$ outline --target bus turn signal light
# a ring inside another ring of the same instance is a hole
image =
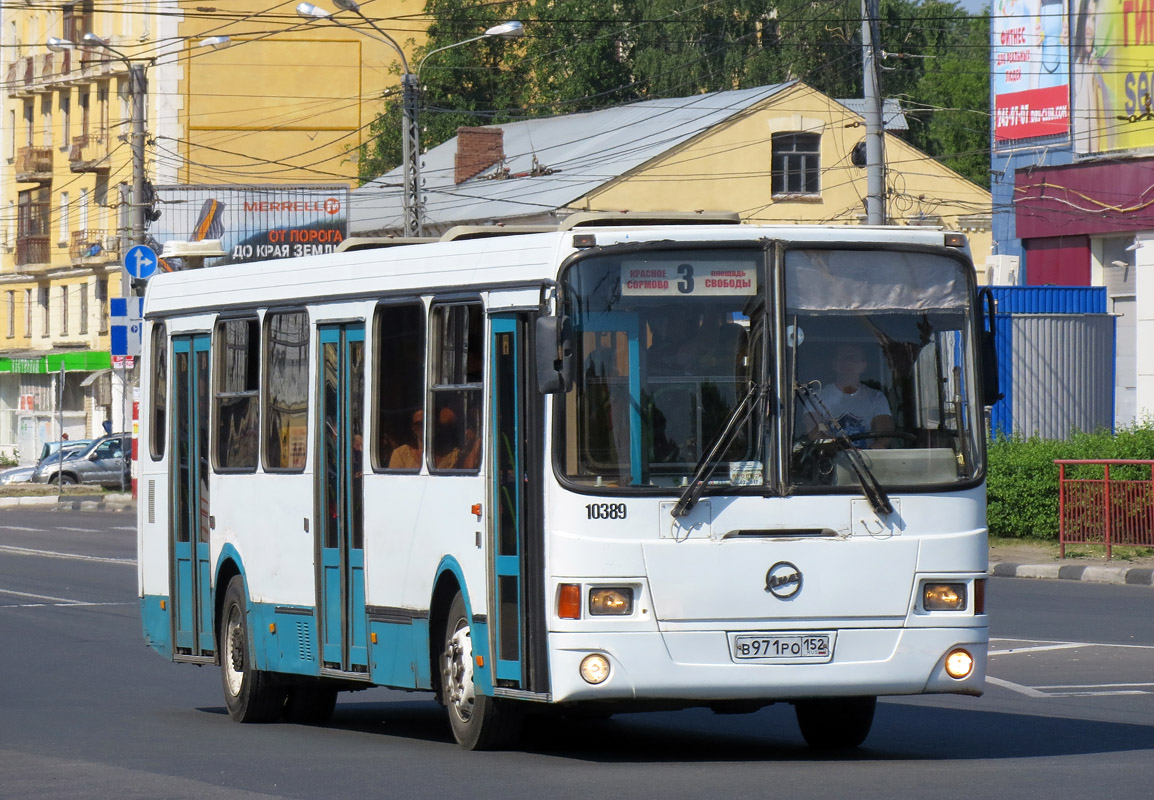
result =
[[[579,584],[561,584],[559,588],[558,601],[558,617],[565,619],[581,619],[581,588]]]

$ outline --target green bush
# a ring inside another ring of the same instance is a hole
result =
[[[1092,433],[1074,432],[1067,441],[999,435],[988,443],[988,518],[990,535],[999,537],[1056,540],[1059,532],[1058,517],[1059,506],[1058,469],[1054,459],[1154,459],[1154,421],[1148,420],[1139,425],[1112,433],[1107,431]],[[1111,467],[1111,477],[1134,479],[1150,479],[1148,467]],[[1067,467],[1067,477],[1101,477],[1104,471],[1101,466]]]

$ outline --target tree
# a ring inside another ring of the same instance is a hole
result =
[[[498,22],[520,18],[529,32],[522,42],[487,40],[435,53],[421,70],[422,149],[426,149],[454,136],[458,126],[497,123],[528,116],[566,113],[655,98],[750,87],[800,79],[832,97],[860,97],[862,91],[861,0],[721,0],[708,4],[679,0],[513,0],[491,3],[480,0],[428,0],[426,12],[431,19],[426,47],[414,58],[471,37]],[[953,0],[882,0],[879,48],[891,55],[883,60],[880,81],[883,96],[901,98],[909,110],[912,143],[979,183],[988,186],[988,18],[970,16]],[[361,156],[361,177],[373,178],[401,163],[399,97],[390,97],[372,128],[373,138]]]

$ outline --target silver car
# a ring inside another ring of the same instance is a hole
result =
[[[131,444],[131,433],[108,434],[96,440],[82,451],[63,454],[63,460],[57,457],[51,457],[37,465],[32,477],[33,483],[94,484],[118,488],[128,485],[128,468]]]

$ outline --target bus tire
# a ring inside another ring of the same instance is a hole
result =
[[[320,686],[296,686],[289,689],[284,707],[284,716],[287,722],[302,724],[319,724],[327,721],[334,711],[338,693],[336,689]]]
[[[797,718],[802,735],[809,746],[816,749],[831,750],[856,748],[864,742],[871,729],[876,707],[877,697],[852,697],[848,698],[824,698],[799,701],[794,704]]]
[[[286,691],[284,685],[278,685],[271,673],[254,669],[252,665],[252,645],[247,616],[247,601],[242,577],[236,574],[230,581],[226,589],[221,617],[220,644],[222,681],[228,713],[233,720],[242,723],[265,723],[279,720],[284,710]]]
[[[467,750],[486,750],[501,749],[515,742],[519,737],[523,721],[522,714],[507,701],[475,693],[472,676],[474,662],[469,621],[462,595],[458,592],[453,600],[446,620],[440,661],[443,698],[454,737],[460,746]]]

